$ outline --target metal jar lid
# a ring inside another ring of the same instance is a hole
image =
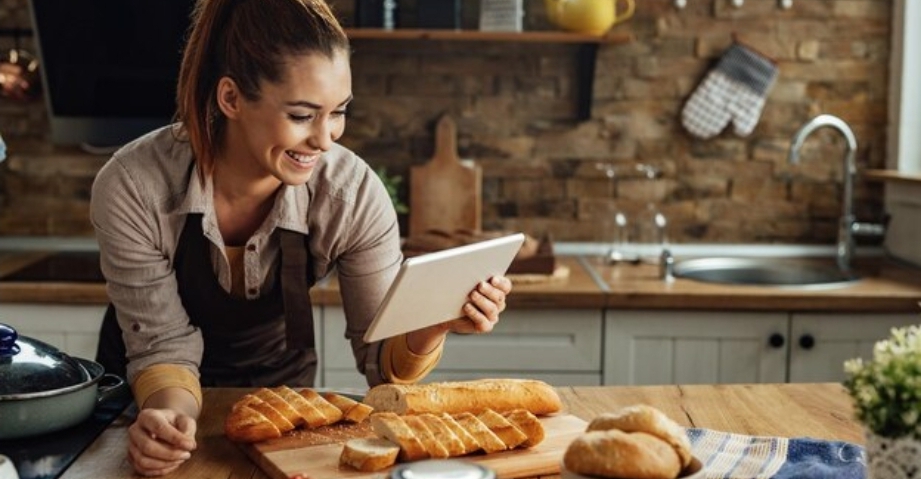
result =
[[[20,337],[13,327],[0,323],[0,400],[5,396],[15,396],[52,391],[84,383],[91,379],[90,375],[76,359],[48,344],[38,340],[26,337]]]
[[[407,463],[394,468],[389,479],[496,479],[495,472],[484,466],[467,461],[454,459],[442,459],[440,460],[425,460]]]

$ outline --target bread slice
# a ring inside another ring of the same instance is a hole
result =
[[[297,391],[301,395],[320,411],[326,420],[326,424],[332,424],[342,419],[343,415],[340,410],[325,399],[312,389],[305,388]]]
[[[295,426],[276,409],[258,397],[252,394],[245,394],[234,408],[239,407],[247,406],[259,412],[263,415],[283,433],[292,430]]]
[[[346,396],[331,392],[326,392],[321,394],[321,396],[340,410],[343,415],[343,420],[355,423],[360,423],[366,420],[373,411],[372,407],[354,400]]]
[[[372,429],[379,437],[387,439],[399,445],[400,449],[399,458],[405,461],[412,461],[429,458],[429,455],[420,440],[400,416],[390,412],[374,413],[369,417]]]
[[[395,464],[400,451],[400,446],[389,440],[382,438],[360,438],[350,440],[345,443],[339,458],[340,465],[348,466],[362,472],[372,472],[382,470]]]
[[[275,409],[290,422],[296,427],[304,423],[304,419],[300,413],[286,400],[274,391],[263,387],[252,393],[267,403]]]
[[[526,441],[528,436],[500,414],[492,410],[488,410],[481,413],[477,416],[485,425],[501,439],[508,449],[513,449]]]
[[[240,442],[256,442],[280,437],[282,433],[266,416],[246,404],[232,409],[225,420],[224,430],[226,435],[230,440]]]
[[[482,450],[487,453],[499,452],[508,449],[504,442],[493,432],[476,416],[470,413],[462,413],[453,417],[457,422],[474,437]]]
[[[314,406],[304,397],[292,389],[286,386],[281,386],[273,390],[292,406],[300,415],[303,424],[310,428],[315,428],[329,424],[327,418],[323,415],[321,411]]]
[[[481,449],[480,445],[471,433],[464,428],[451,416],[446,413],[444,413],[440,416],[447,427],[451,429],[453,433],[457,436],[464,446],[464,451],[462,455],[473,453]]]
[[[503,412],[524,408],[536,415],[550,414],[562,410],[562,401],[554,388],[543,381],[520,379],[480,379],[482,380],[419,384],[381,384],[369,390],[364,399],[364,403],[370,405],[377,411],[388,411],[403,415],[429,413],[439,414],[445,412],[452,414],[467,412],[478,414],[488,409]]]
[[[663,479],[676,478],[681,470],[680,460],[675,450],[666,442],[652,435],[641,432],[629,433],[614,429],[587,432],[571,442],[564,454],[563,462],[566,469],[578,474],[601,477]]]
[[[466,450],[465,445],[449,427],[445,423],[439,416],[427,413],[417,416],[422,420],[433,434],[435,438],[447,451],[449,457],[455,457],[463,455]]]
[[[643,404],[632,405],[611,413],[605,413],[598,416],[591,421],[587,427],[587,431],[606,430],[616,429],[626,432],[644,432],[657,437],[671,445],[680,457],[682,467],[689,465],[692,459],[691,446],[685,430],[679,425],[657,408]]]
[[[543,441],[545,437],[545,431],[543,425],[537,417],[526,410],[520,409],[504,414],[504,417],[507,419],[526,435],[527,439],[519,446],[528,448],[535,446]]]
[[[403,416],[403,420],[421,442],[429,456],[436,459],[448,458],[450,455],[448,449],[438,440],[433,432],[429,429],[424,420],[417,416],[407,415],[409,416]]]

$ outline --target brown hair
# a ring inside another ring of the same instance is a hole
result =
[[[311,53],[320,53],[332,58],[336,52],[349,52],[348,37],[324,0],[198,0],[192,15],[192,24],[182,59],[177,88],[177,119],[189,141],[200,171],[204,175],[212,172],[214,159],[220,152],[226,129],[226,121],[217,106],[216,91],[218,81],[225,76],[234,80],[247,100],[258,101],[260,81],[278,82],[282,80],[282,64],[287,56]]]

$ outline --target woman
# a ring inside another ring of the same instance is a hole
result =
[[[370,384],[419,381],[438,363],[446,333],[490,332],[512,287],[505,276],[479,284],[464,308],[466,317],[369,345],[361,339],[402,259],[395,213],[383,185],[364,161],[334,142],[344,133],[346,108],[352,99],[348,39],[325,3],[320,0],[199,0],[178,77],[178,124],[147,134],[118,151],[97,176],[93,189],[91,210],[112,306],[104,324],[99,360],[111,368],[127,358],[127,374],[141,411],[129,431],[129,461],[143,475],[163,475],[177,468],[195,449],[196,422],[201,406],[201,385],[233,386],[312,385],[316,364],[308,287],[336,267],[348,324],[346,330],[359,369]]]

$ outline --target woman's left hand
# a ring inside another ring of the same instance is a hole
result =
[[[475,290],[470,293],[468,302],[462,307],[466,317],[450,322],[450,331],[463,334],[476,333],[487,333],[493,330],[499,319],[499,314],[506,309],[506,296],[512,291],[512,283],[506,276],[495,276],[488,281],[480,282]]]

